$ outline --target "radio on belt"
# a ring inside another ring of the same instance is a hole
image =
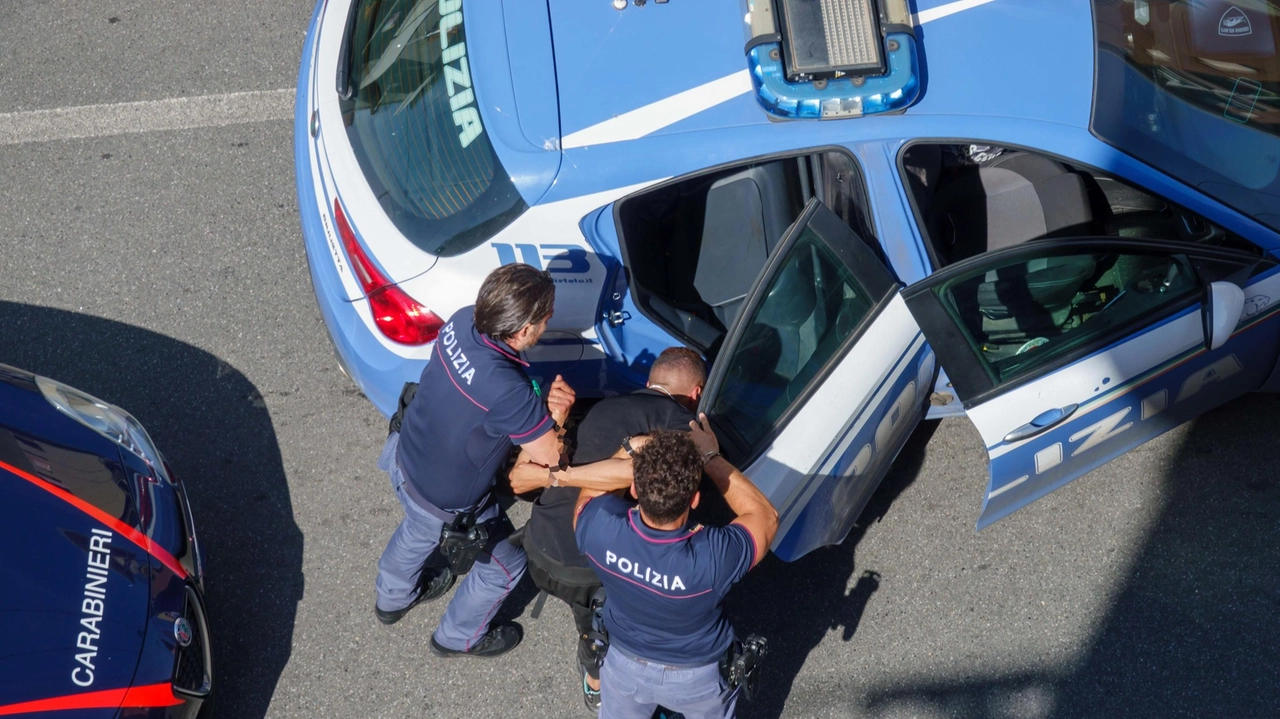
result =
[[[453,522],[443,526],[440,539],[440,549],[454,575],[463,575],[470,571],[478,555],[487,543],[489,538],[488,530],[484,524],[475,522],[475,511],[467,511],[456,515]]]

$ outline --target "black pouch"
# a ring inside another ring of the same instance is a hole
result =
[[[767,653],[767,642],[765,638],[752,634],[741,642],[735,642],[720,663],[721,674],[731,690],[741,688],[742,697],[751,702],[759,693],[761,674],[760,668]]]
[[[598,673],[602,667],[609,648],[609,641],[608,632],[604,625],[603,616],[603,608],[607,597],[605,589],[602,585],[594,591],[590,600],[591,620],[591,630],[585,634],[584,649],[594,663]]]
[[[402,391],[399,397],[397,410],[391,417],[389,421],[389,426],[388,435],[399,432],[404,414],[407,408],[414,397],[418,388],[418,383],[414,382],[407,382],[402,386]]]
[[[456,514],[453,523],[444,525],[442,529],[439,546],[442,554],[454,575],[460,576],[469,572],[480,552],[484,550],[489,541],[489,529],[485,523],[476,523],[474,511]]]

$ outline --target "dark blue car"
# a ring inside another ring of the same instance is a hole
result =
[[[142,426],[128,412],[61,383],[0,364],[0,716],[45,713],[78,717],[194,717],[212,689],[209,635],[203,598],[203,565],[185,492]]]

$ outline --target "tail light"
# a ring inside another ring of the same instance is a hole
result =
[[[360,245],[338,201],[334,200],[334,208],[336,223],[352,269],[368,299],[376,325],[385,336],[398,343],[409,345],[422,345],[435,340],[444,323],[441,318],[420,304],[395,285],[379,271]]]

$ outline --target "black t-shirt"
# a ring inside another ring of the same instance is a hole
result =
[[[644,434],[657,430],[688,430],[693,413],[659,390],[644,389],[631,394],[602,400],[589,411],[578,427],[574,465],[589,464],[612,456],[626,437]],[[572,525],[572,515],[580,491],[576,488],[559,487],[546,489],[534,504],[525,534],[524,546],[566,566],[587,567],[588,563],[578,548]]]

